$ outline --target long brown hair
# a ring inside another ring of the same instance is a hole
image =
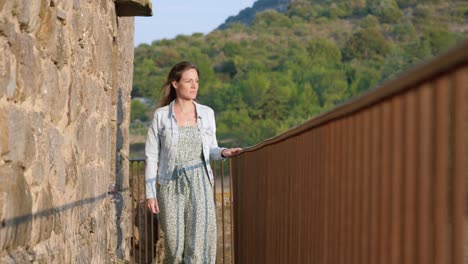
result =
[[[183,61],[173,66],[168,75],[165,83],[162,88],[163,92],[163,95],[160,101],[160,107],[165,106],[167,105],[177,97],[176,91],[172,84],[173,81],[179,82],[184,72],[190,69],[194,69],[196,70],[198,75],[200,75],[199,71],[195,64],[192,63],[187,61]]]

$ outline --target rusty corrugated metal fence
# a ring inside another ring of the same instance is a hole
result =
[[[357,99],[339,107],[279,136],[246,150],[232,160],[234,208],[234,233],[235,263],[301,263],[416,264],[455,264],[468,263],[466,248],[467,202],[465,191],[467,180],[467,138],[468,42],[464,42],[461,46]]]

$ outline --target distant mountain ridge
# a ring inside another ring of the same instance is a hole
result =
[[[272,9],[282,13],[286,11],[287,7],[291,0],[259,0],[254,3],[252,7],[245,8],[241,11],[237,15],[228,17],[225,22],[216,29],[221,29],[221,30],[229,28],[230,25],[237,23],[245,24],[248,25],[252,23],[257,13],[267,10]]]

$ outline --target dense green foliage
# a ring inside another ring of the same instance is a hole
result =
[[[130,119],[133,120],[139,119],[139,120],[143,122],[148,121],[149,117],[148,119],[147,113],[149,110],[148,106],[147,106],[142,102],[138,100],[132,100],[131,105],[131,114]]]
[[[290,0],[257,0],[252,7],[248,7],[241,11],[236,16],[232,16],[226,19],[225,23],[219,26],[218,29],[225,29],[236,23],[246,24],[247,25],[251,24],[254,20],[257,13],[270,9],[272,10],[276,10],[280,12],[284,12],[286,10]]]
[[[188,60],[197,64],[201,70],[198,101],[213,107],[217,115],[218,139],[223,146],[244,146],[252,145],[302,123],[310,118],[374,87],[415,65],[453,46],[465,38],[468,24],[468,3],[464,1],[410,0],[343,0],[301,1],[297,0],[290,4],[285,12],[270,10],[258,13],[251,25],[233,24],[226,30],[218,30],[206,35],[179,36],[172,40],[157,41],[150,45],[143,44],[135,49],[135,59],[133,96],[141,96],[151,98],[155,109],[161,93],[160,89],[171,66],[182,60]]]

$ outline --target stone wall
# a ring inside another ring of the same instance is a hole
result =
[[[133,18],[116,17],[114,0],[0,0],[0,263],[108,263],[118,259],[129,259],[130,217],[128,183],[128,127],[133,65]],[[118,192],[107,194],[112,186],[116,186]]]

